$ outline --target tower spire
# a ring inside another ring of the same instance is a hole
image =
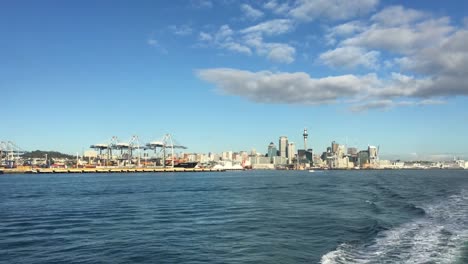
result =
[[[304,128],[303,136],[304,138],[304,150],[307,150],[307,141],[308,135],[307,128]]]

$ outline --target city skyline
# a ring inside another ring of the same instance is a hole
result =
[[[72,154],[88,148],[90,144],[105,143],[114,135],[127,142],[135,134],[147,143],[170,133],[192,152],[218,152],[256,149],[265,154],[270,141],[277,144],[279,136],[284,135],[302,149],[302,130],[308,128],[308,147],[321,153],[333,140],[360,149],[370,145],[381,145],[382,156],[392,159],[468,157],[467,86],[468,49],[464,45],[468,39],[467,3],[431,1],[417,2],[364,0],[327,2],[317,1],[226,1],[192,0],[167,3],[147,1],[137,3],[104,1],[60,2],[6,2],[0,12],[0,25],[6,41],[0,44],[1,67],[0,81],[4,110],[0,140],[10,140],[27,150],[56,150]]]

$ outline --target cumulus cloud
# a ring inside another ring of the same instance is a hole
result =
[[[242,4],[241,7],[242,12],[244,13],[245,17],[251,20],[255,20],[260,19],[264,15],[262,11],[256,9],[247,4]]]
[[[270,20],[244,29],[240,31],[241,33],[246,34],[256,33],[260,34],[269,35],[278,35],[283,34],[289,32],[293,29],[293,22],[289,19],[273,19],[275,20]]]
[[[319,60],[325,64],[332,67],[337,67],[354,68],[360,66],[367,68],[373,69],[378,68],[378,61],[380,53],[377,51],[366,51],[365,49],[357,47],[348,46],[346,47],[340,47],[323,53],[319,56]]]
[[[401,71],[407,73],[393,73],[390,79],[383,80],[386,84],[381,89],[372,91],[369,96],[388,98],[421,98],[425,99],[443,96],[461,96],[468,95],[468,44],[468,29],[452,25],[448,17],[434,17],[429,14],[410,9],[406,9],[400,6],[386,8],[371,17],[371,23],[362,30],[340,41],[335,49],[321,54],[318,58],[327,65],[336,66],[342,65],[346,67],[357,65],[373,65],[365,59],[363,50],[373,50],[391,53],[394,57],[393,61],[385,63],[393,67],[399,67]],[[368,56],[372,63],[373,56]],[[357,56],[361,50],[361,57]],[[419,76],[414,77],[408,74]]]
[[[278,15],[286,15],[290,9],[291,8],[288,2],[284,2],[280,3],[276,0],[271,0],[267,2],[266,2],[263,7],[270,10],[274,13]]]
[[[338,25],[328,29],[326,34],[325,37],[326,40],[328,45],[334,45],[338,42],[337,41],[338,38],[347,37],[354,34],[364,31],[366,28],[364,24],[358,21],[351,21],[346,23]]]
[[[439,81],[431,79],[419,79],[394,72],[389,80],[379,79],[375,74],[359,75],[352,74],[315,78],[304,72],[296,72],[292,73],[264,71],[254,72],[228,68],[215,68],[213,69],[204,69],[197,71],[198,77],[210,83],[214,84],[217,89],[225,94],[243,97],[253,102],[268,103],[295,104],[313,105],[322,104],[330,104],[340,102],[348,103],[352,111],[358,112],[373,109],[388,109],[399,106],[412,106],[437,105],[446,103],[440,97],[446,96],[446,93],[433,93],[428,97],[425,93],[440,85]]]
[[[384,100],[379,100],[375,101],[371,101],[361,104],[354,105],[350,107],[350,110],[354,112],[361,112],[371,110],[389,110],[389,109],[401,106],[417,106],[432,105],[436,105],[445,104],[445,101],[439,100],[431,100],[409,101],[404,101]]]
[[[204,41],[212,42],[211,41],[213,40],[213,36],[211,34],[204,32],[200,32],[199,35],[199,40]]]
[[[353,21],[335,26],[328,30],[330,35],[334,36],[335,37],[340,37],[352,35],[356,33],[361,32],[365,29],[365,27],[362,22],[356,21]]]
[[[200,32],[199,36],[199,40],[213,45],[217,47],[231,51],[248,55],[255,54],[265,57],[271,61],[281,63],[292,63],[295,59],[296,49],[290,45],[285,43],[269,42],[265,42],[263,36],[264,34],[269,35],[273,29],[269,28],[274,23],[266,22],[237,32],[233,30],[227,25],[221,26],[217,31],[212,34],[204,32]],[[277,29],[281,29],[285,30],[281,22]]]
[[[354,97],[362,93],[366,93],[375,86],[378,81],[374,75],[357,76],[353,75],[348,75],[319,78],[312,78],[305,72],[287,73],[282,72],[276,73],[268,71],[253,72],[227,68],[217,68],[200,70],[196,73],[200,78],[215,85],[221,91],[227,94],[245,97],[253,102],[271,103],[304,104],[319,104],[332,103],[342,98]]]
[[[452,35],[444,39],[438,44],[428,45],[410,56],[403,57],[395,60],[401,65],[403,69],[416,72],[430,75],[458,77],[463,77],[468,76],[468,30],[460,30]]]
[[[331,20],[341,20],[348,19],[362,15],[367,14],[375,9],[378,3],[378,0],[335,0],[331,1],[327,0],[298,0],[293,8],[288,13],[294,18],[303,21],[311,21],[319,18],[323,18]]]
[[[364,111],[370,109],[386,109],[405,106],[410,107],[443,104],[447,98],[458,96],[468,96],[468,31],[467,25],[454,25],[448,17],[437,17],[429,13],[397,6],[390,6],[372,15],[368,21],[354,20],[325,29],[327,38],[332,47],[318,55],[317,61],[333,68],[368,70],[385,69],[395,73],[383,73],[381,78],[375,74],[352,74],[314,78],[304,72],[279,72],[261,71],[255,72],[224,68],[206,69],[197,72],[198,77],[215,85],[217,89],[227,94],[243,97],[255,102],[294,104],[326,104],[339,102],[349,105],[352,111]],[[274,12],[281,12],[287,18],[270,20],[239,30],[234,30],[226,25],[211,33],[201,32],[198,39],[208,42],[214,43],[220,48],[248,55],[256,54],[278,63],[291,63],[295,61],[296,48],[290,44],[271,41],[270,38],[293,31],[298,21],[311,21],[317,18],[341,19],[354,17],[362,13],[367,13],[376,7],[377,1],[348,1],[361,4],[363,8],[357,11],[351,7],[344,11],[337,10],[335,5],[342,1],[305,1],[305,0],[282,2],[272,0],[265,3],[263,7]],[[317,10],[326,10],[319,14]]]
[[[222,43],[221,46],[231,51],[234,51],[239,53],[243,53],[249,55],[253,54],[252,53],[250,48],[248,47],[235,42],[224,42],[226,43]]]
[[[388,27],[375,24],[371,25],[368,29],[357,35],[343,41],[343,45],[361,46],[373,49],[381,49],[396,53],[400,53],[407,54],[418,50],[430,44],[435,45],[444,39],[448,35],[453,32],[454,28],[450,24],[450,20],[447,18],[442,18],[438,19],[433,19],[424,21],[414,25],[405,25]]]
[[[372,16],[371,20],[379,24],[387,26],[393,26],[406,25],[415,22],[424,18],[428,17],[428,14],[417,10],[412,9],[408,9],[401,6],[391,6],[386,8],[380,12]]]
[[[269,59],[276,62],[285,63],[290,63],[294,61],[295,54],[296,52],[295,48],[287,44],[279,43],[265,43],[260,35],[254,34],[249,34],[243,37],[245,44],[255,49],[258,55],[265,56]]]

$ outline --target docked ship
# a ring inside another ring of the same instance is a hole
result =
[[[177,168],[194,168],[197,166],[198,162],[194,162],[186,161],[178,159],[174,160],[174,167]],[[165,162],[165,165],[168,166],[172,166],[172,161],[171,159],[167,159]]]

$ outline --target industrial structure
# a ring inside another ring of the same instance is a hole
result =
[[[121,141],[115,136],[112,137],[109,143],[102,143],[91,145],[90,148],[95,150],[100,153],[96,155],[90,155],[90,158],[94,158],[94,163],[99,166],[134,166],[138,167],[142,166],[167,167],[174,167],[178,161],[176,161],[175,149],[187,149],[187,147],[177,144],[170,134],[166,134],[160,139],[141,145],[138,136],[134,136],[128,141]]]
[[[0,166],[6,167],[7,168],[11,168],[17,165],[25,151],[13,142],[11,141],[0,141]]]

